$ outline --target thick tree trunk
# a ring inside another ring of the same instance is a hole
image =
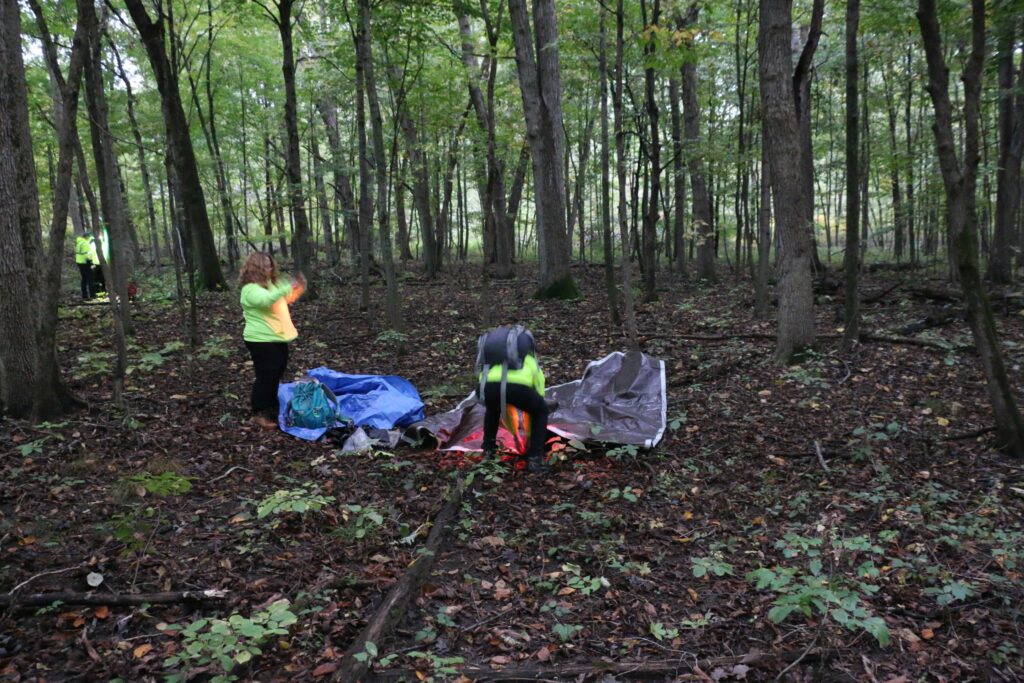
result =
[[[54,341],[67,210],[74,145],[74,128],[79,78],[85,51],[83,28],[76,28],[69,69],[69,82],[63,85],[58,68],[54,75],[61,92],[62,112],[57,121],[59,153],[54,192],[54,221],[51,225],[49,255],[44,255],[28,111],[28,98],[21,44],[20,8],[15,0],[0,0],[0,118],[0,242],[5,246],[0,252],[0,409],[10,415],[40,420],[63,412],[75,403],[61,382]],[[51,66],[57,66],[49,34],[42,21],[41,30]],[[37,4],[33,8],[41,20],[42,16]]]
[[[276,19],[282,44],[282,70],[285,88],[286,171],[289,188],[291,216],[293,224],[293,254],[296,270],[307,277],[306,299],[315,298],[314,256],[310,228],[305,206],[301,174],[301,164],[297,112],[297,99],[295,79],[295,66],[292,27],[293,0],[276,0],[279,15]]]
[[[697,240],[697,277],[708,282],[715,282],[717,278],[715,267],[715,238],[713,229],[711,205],[700,147],[700,131],[696,68],[693,63],[687,63],[682,69],[684,133],[687,151],[687,165],[689,169],[691,182],[693,231]]]
[[[509,10],[514,39],[517,69],[533,166],[537,227],[539,266],[539,285],[537,296],[544,298],[576,298],[580,294],[569,270],[569,255],[565,219],[565,179],[563,174],[564,138],[561,101],[560,65],[554,0],[533,0],[533,28],[524,0],[509,0]]]
[[[815,341],[814,304],[812,287],[811,256],[813,246],[811,223],[805,192],[803,164],[792,162],[793,150],[799,150],[799,125],[793,87],[791,38],[792,0],[762,0],[760,7],[759,62],[763,131],[768,149],[776,223],[781,245],[780,260],[778,335],[775,358],[778,363],[788,363],[795,353],[813,345]]]
[[[958,158],[956,141],[953,131],[953,110],[948,91],[949,71],[945,61],[940,29],[934,0],[919,0],[917,13],[928,64],[928,90],[935,111],[934,136],[946,195],[949,240],[956,245],[956,263],[969,321],[984,374],[993,410],[999,447],[1011,456],[1024,457],[1024,424],[1006,371],[990,305],[981,277],[978,261],[976,191],[977,172],[980,159],[978,133],[981,79],[985,53],[985,0],[972,0],[971,52],[963,72],[964,94],[964,147],[962,160]]]
[[[858,50],[859,0],[847,0],[846,17],[846,51],[845,55],[846,79],[846,233],[844,261],[845,291],[843,348],[849,351],[859,339],[860,316],[859,309],[858,283],[860,266],[859,251],[859,203],[860,197],[857,185],[859,174],[859,131]]]
[[[216,252],[215,243],[206,208],[205,196],[199,177],[196,159],[179,93],[177,75],[170,65],[165,46],[163,16],[159,17],[155,23],[150,19],[141,0],[124,0],[139,32],[160,92],[168,146],[178,182],[181,186],[181,210],[189,227],[201,283],[206,289],[217,290],[227,288]]]

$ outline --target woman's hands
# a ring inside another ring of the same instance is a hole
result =
[[[297,300],[306,291],[307,283],[305,276],[301,273],[296,273],[292,279],[292,291],[287,297],[287,302],[290,304]]]

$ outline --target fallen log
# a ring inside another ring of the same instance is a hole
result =
[[[730,656],[698,659],[691,657],[678,657],[674,659],[624,662],[600,661],[584,664],[512,667],[503,669],[475,666],[462,667],[459,674],[478,683],[494,681],[573,681],[582,677],[609,674],[618,678],[649,679],[689,673],[703,672],[720,667],[731,667],[742,665],[751,667],[774,663],[792,662],[800,658],[826,659],[834,656],[837,651],[830,649],[814,649],[774,654],[753,652],[740,656]],[[376,673],[368,680],[378,681],[403,680],[415,680],[416,676],[409,671],[389,670]],[[707,674],[699,675],[695,680],[710,680]]]
[[[361,662],[356,656],[365,653],[367,643],[373,643],[374,648],[403,617],[410,601],[417,594],[422,583],[428,578],[441,545],[445,539],[447,531],[461,509],[465,486],[461,479],[454,491],[436,517],[426,543],[419,551],[419,556],[397,582],[393,585],[364,629],[346,651],[340,665],[330,679],[336,683],[353,683],[363,679],[373,659],[365,656]]]
[[[947,325],[963,317],[961,313],[950,310],[939,309],[929,314],[924,318],[920,320],[906,325],[898,330],[899,335],[906,335],[917,334],[926,330]]]
[[[864,297],[861,301],[862,304],[873,304],[878,302],[884,298],[890,293],[902,286],[904,284],[901,280],[884,289],[879,293]]]
[[[201,602],[226,599],[230,591],[218,589],[131,594],[110,594],[67,592],[58,592],[27,594],[0,594],[0,606],[34,607],[51,605],[55,602],[71,605],[101,606],[132,606],[144,604],[172,604],[188,602]]]

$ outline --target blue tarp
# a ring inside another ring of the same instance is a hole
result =
[[[398,376],[354,375],[337,372],[325,367],[308,370],[307,375],[326,385],[337,396],[341,414],[356,425],[384,429],[407,426],[424,419],[424,405],[415,387],[408,381]],[[285,413],[294,389],[294,383],[279,384],[278,399],[280,408],[279,425],[283,431],[302,439],[313,440],[319,439],[328,430],[290,427],[285,424]]]

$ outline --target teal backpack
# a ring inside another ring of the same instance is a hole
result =
[[[315,379],[308,379],[297,382],[286,410],[285,421],[288,426],[312,429],[333,428],[343,423],[343,419],[339,416],[338,400],[332,391],[326,386]]]

